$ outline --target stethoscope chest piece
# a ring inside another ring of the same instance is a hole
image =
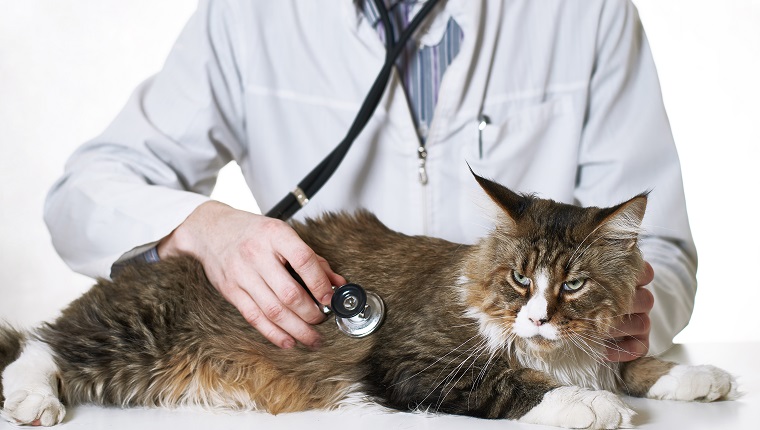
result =
[[[348,336],[358,338],[364,337],[376,331],[382,323],[385,315],[385,307],[381,298],[376,293],[366,292],[360,285],[350,283],[335,289],[331,303],[332,310],[335,315],[336,323],[339,329]]]

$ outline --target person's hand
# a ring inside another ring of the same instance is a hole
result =
[[[322,304],[330,304],[333,285],[343,285],[347,281],[331,270],[326,260],[313,252],[286,222],[238,210],[216,201],[210,201],[201,205],[176,229],[159,243],[158,250],[160,258],[185,254],[194,256],[201,262],[211,284],[236,308],[247,321],[271,342],[283,348],[294,347],[296,341],[313,348],[320,347],[320,336],[311,325],[323,322],[325,316],[307,293],[288,272],[285,266],[288,262]]]
[[[654,278],[654,272],[652,266],[645,261],[645,268],[639,276],[631,314],[626,315],[616,321],[610,332],[611,339],[606,352],[606,360],[614,362],[627,362],[646,355],[649,349],[649,343],[650,323],[649,314],[654,304],[654,297],[650,291],[645,288]]]

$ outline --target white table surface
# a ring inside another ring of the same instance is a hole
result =
[[[257,429],[354,429],[358,430],[429,429],[443,430],[515,429],[538,430],[555,428],[524,424],[503,420],[494,421],[454,416],[386,412],[373,406],[328,412],[315,411],[274,416],[257,412],[234,414],[194,410],[124,409],[89,406],[68,407],[66,419],[58,428],[65,429],[128,429],[132,430],[167,429],[230,429],[234,428]],[[634,419],[634,426],[641,429],[696,430],[704,429],[719,430],[760,430],[760,343],[706,343],[701,344],[677,345],[666,354],[665,358],[688,364],[711,364],[721,367],[737,376],[742,397],[738,400],[712,403],[692,403],[669,401],[659,401],[626,397],[626,401],[638,414]],[[0,429],[18,428],[2,421]]]

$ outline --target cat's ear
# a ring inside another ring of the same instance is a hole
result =
[[[636,244],[645,212],[647,203],[648,191],[636,196],[625,202],[613,207],[602,209],[598,216],[598,226],[594,234],[605,239],[626,241],[629,248]]]
[[[522,195],[514,192],[502,185],[477,175],[470,167],[471,172],[481,187],[487,194],[505,213],[512,222],[517,223],[521,218],[533,201],[533,197],[526,195]]]

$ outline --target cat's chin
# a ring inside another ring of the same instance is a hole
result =
[[[554,340],[548,339],[540,335],[536,335],[528,338],[522,338],[528,350],[543,353],[552,351],[558,348],[561,344],[561,342]]]

